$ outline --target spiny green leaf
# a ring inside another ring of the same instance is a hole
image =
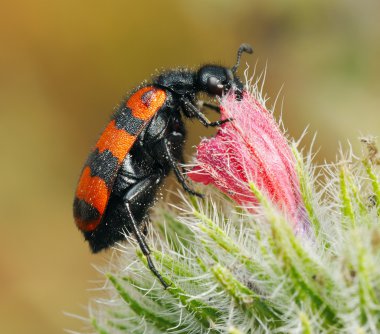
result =
[[[146,307],[138,300],[131,295],[123,286],[116,277],[111,274],[107,274],[107,277],[113,285],[118,292],[121,297],[139,317],[144,318],[156,327],[161,330],[167,330],[176,327],[178,323],[166,317],[161,316],[158,312],[153,311],[147,307]]]

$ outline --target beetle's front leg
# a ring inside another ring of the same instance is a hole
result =
[[[166,137],[161,140],[158,144],[158,150],[162,155],[173,170],[179,183],[181,184],[184,190],[192,195],[197,196],[203,199],[203,195],[197,192],[190,187],[187,183],[187,181],[177,159],[182,157],[176,157],[175,150],[175,142],[183,142],[183,135],[179,133],[175,132],[170,134]]]
[[[223,120],[212,122],[210,122],[207,118],[197,107],[193,105],[190,100],[186,98],[182,98],[181,103],[182,101],[182,107],[186,109],[188,113],[189,113],[195,116],[204,126],[209,127],[216,127],[221,125],[232,120],[233,119],[229,118]]]

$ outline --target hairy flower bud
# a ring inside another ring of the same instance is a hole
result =
[[[232,118],[232,121],[223,124],[214,138],[203,140],[197,148],[197,164],[189,173],[189,177],[194,181],[206,184],[212,184],[241,205],[257,204],[257,201],[249,185],[250,182],[254,183],[258,189],[265,194],[281,209],[285,212],[294,225],[295,230],[305,229],[307,223],[304,206],[301,196],[299,183],[295,167],[295,160],[286,138],[271,114],[252,94],[245,92],[239,102],[231,92],[222,98],[221,105],[221,111],[222,119]]]

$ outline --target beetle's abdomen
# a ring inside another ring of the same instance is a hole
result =
[[[121,164],[135,142],[138,136],[154,115],[164,104],[166,99],[166,91],[152,86],[148,86],[140,89],[129,97],[127,101],[116,113],[103,132],[86,162],[79,180],[75,195],[74,204],[74,215],[76,224],[81,231],[86,232],[90,232],[96,229],[100,223],[107,206],[114,182]]]

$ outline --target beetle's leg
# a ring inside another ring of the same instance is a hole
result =
[[[142,224],[141,231],[144,236],[145,237],[148,233],[148,221],[144,221]]]
[[[159,272],[154,265],[150,255],[151,252],[149,247],[145,240],[145,238],[139,227],[139,223],[136,221],[131,209],[131,203],[137,203],[143,200],[147,193],[152,193],[152,190],[154,190],[160,182],[160,175],[152,175],[144,179],[139,182],[130,189],[124,197],[124,205],[125,213],[129,216],[130,224],[131,225],[127,225],[132,228],[132,231],[137,241],[142,252],[147,259],[148,267],[152,272],[159,280],[166,290],[169,285],[165,281]]]
[[[204,107],[208,108],[217,112],[218,113],[222,112],[221,111],[220,107],[217,105],[211,104],[203,101],[199,101],[197,104],[200,109]]]
[[[165,281],[157,269],[156,269],[150,256],[151,251],[150,250],[145,240],[145,238],[138,227],[132,213],[130,209],[130,204],[126,202],[125,207],[130,217],[133,230],[134,234],[142,252],[146,258],[147,259],[148,267],[159,280],[164,287],[165,289],[169,286]]]
[[[199,196],[197,197],[203,198],[204,196],[190,188],[186,182],[186,180],[178,164],[178,163],[173,155],[170,141],[166,138],[163,141],[164,151],[167,157],[167,159],[170,165],[173,169],[179,183],[181,184],[185,191],[186,191],[192,195]]]
[[[229,118],[223,120],[212,122],[210,122],[204,114],[195,106],[187,99],[183,98],[185,99],[180,100],[182,101],[182,106],[197,118],[204,126],[209,127],[216,127],[221,125],[232,120],[233,119]]]

